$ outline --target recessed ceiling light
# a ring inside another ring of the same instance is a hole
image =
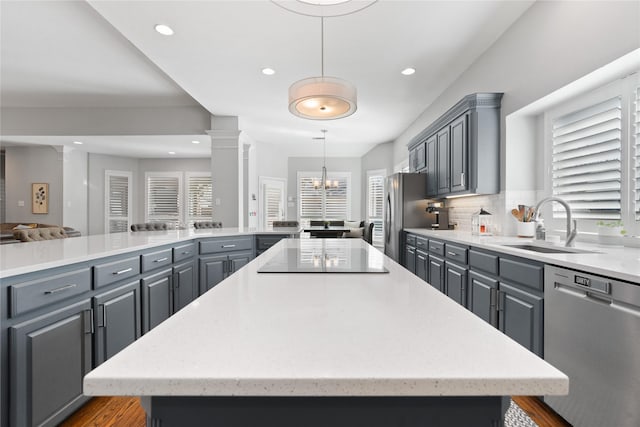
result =
[[[411,75],[415,73],[417,71],[413,68],[409,67],[401,71],[401,74],[406,75]]]
[[[273,75],[275,74],[275,70],[267,67],[268,68],[264,68],[260,71],[265,75]]]
[[[177,153],[173,151],[169,151],[168,154],[173,155],[175,155]]]
[[[201,141],[195,140],[190,141],[194,144],[199,144],[200,142]]]
[[[163,24],[159,24],[154,27],[157,32],[163,35],[169,36],[174,34],[174,31],[168,26]]]
[[[78,145],[82,145],[84,143],[80,141],[73,141],[74,144]]]

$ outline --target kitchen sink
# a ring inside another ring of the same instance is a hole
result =
[[[530,244],[502,244],[501,246],[514,248],[526,250],[535,252],[544,253],[556,253],[560,254],[581,253],[597,253],[593,251],[584,250],[580,249],[570,248],[562,247],[564,248],[556,247],[546,246]]]

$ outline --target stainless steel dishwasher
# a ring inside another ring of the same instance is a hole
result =
[[[544,356],[546,360],[569,376],[570,382],[570,391],[568,396],[545,397],[545,401],[575,427],[640,427],[640,322],[640,285],[630,283],[568,269],[545,266]]]

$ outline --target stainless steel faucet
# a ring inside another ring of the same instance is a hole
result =
[[[575,220],[572,221],[572,216],[570,207],[568,203],[564,200],[560,198],[556,197],[547,197],[538,202],[535,208],[535,215],[533,220],[537,222],[540,215],[540,210],[541,206],[548,202],[552,202],[555,201],[561,204],[565,209],[567,213],[566,232],[566,236],[565,247],[572,247],[574,244],[574,240],[577,234],[577,224]],[[573,224],[573,230],[571,227]]]

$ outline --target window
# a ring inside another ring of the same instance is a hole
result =
[[[274,221],[284,220],[285,216],[285,193],[286,181],[278,178],[272,178],[259,176],[259,185],[260,189],[259,196],[261,210],[261,214],[259,220],[261,227],[272,227]]]
[[[372,242],[374,246],[380,247],[384,246],[384,231],[383,227],[384,205],[384,183],[386,174],[386,170],[375,170],[371,171],[367,171],[367,220],[374,223]]]
[[[213,214],[211,173],[185,172],[187,191],[187,214],[186,223],[188,228],[192,227],[194,222],[201,221],[211,221]]]
[[[147,172],[145,176],[146,178],[146,199],[145,222],[159,222],[168,223],[175,227],[180,224],[183,212],[182,211],[183,204],[181,202],[182,176],[182,172]]]
[[[570,100],[545,113],[545,127],[549,140],[546,160],[549,171],[545,175],[547,194],[559,197],[567,201],[571,207],[573,218],[577,220],[579,232],[596,232],[598,221],[622,221],[629,235],[640,236],[640,160],[639,155],[640,91],[637,73]],[[554,229],[564,231],[566,214],[559,204],[553,203],[552,214],[544,216]]]
[[[106,210],[105,221],[105,233],[111,233],[124,232],[128,231],[131,221],[131,194],[130,187],[132,179],[132,173],[128,172],[107,170],[105,173],[105,194],[106,198],[105,203]]]
[[[347,172],[329,172],[327,175],[327,180],[336,185],[328,189],[314,188],[314,182],[321,181],[319,172],[298,172],[298,190],[299,212],[299,220],[302,225],[308,225],[310,220],[343,220],[350,219],[351,211],[351,190],[350,186],[351,174]]]

